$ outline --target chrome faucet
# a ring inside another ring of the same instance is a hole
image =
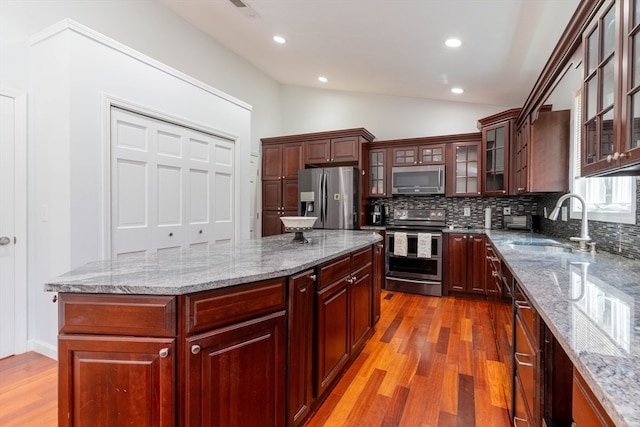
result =
[[[580,195],[573,193],[569,193],[560,197],[556,204],[556,205],[547,218],[553,221],[557,220],[558,215],[562,205],[565,200],[571,197],[573,197],[579,200],[582,206],[581,229],[580,237],[570,237],[570,240],[579,242],[579,250],[585,252],[589,251],[587,243],[591,240],[588,229],[587,210],[587,206],[585,200]]]

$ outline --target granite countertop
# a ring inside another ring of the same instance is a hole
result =
[[[617,426],[640,426],[640,262],[628,259],[605,252],[592,253],[562,252],[562,247],[577,247],[577,243],[558,239],[552,240],[543,235],[533,233],[491,230],[486,233],[520,284],[533,305]],[[563,245],[552,252],[545,252],[543,245],[556,245],[553,241]]]
[[[49,281],[43,287],[47,291],[81,293],[158,295],[179,295],[214,289],[290,275],[370,245],[382,239],[379,234],[371,231],[329,230],[314,230],[303,234],[310,242],[305,244],[292,242],[293,234],[287,234],[188,249],[174,249],[147,255],[136,255],[119,259],[91,262]]]

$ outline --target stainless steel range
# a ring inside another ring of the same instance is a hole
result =
[[[385,285],[386,289],[427,295],[442,296],[442,231],[446,223],[446,211],[442,209],[420,209],[416,210],[408,209],[395,209],[393,217],[393,224],[387,227],[386,234],[386,281]]]

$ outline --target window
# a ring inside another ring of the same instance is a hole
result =
[[[582,102],[582,94],[580,90],[576,95],[574,101],[573,154],[572,159],[573,169],[572,191],[582,196],[587,204],[588,219],[607,222],[635,224],[636,220],[636,189],[637,183],[635,177],[611,177],[581,178],[580,175]],[[580,218],[582,210],[581,204],[576,200],[571,198],[571,218]]]

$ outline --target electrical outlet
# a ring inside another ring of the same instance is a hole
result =
[[[503,214],[506,215],[511,215],[511,207],[504,207],[503,210]]]
[[[566,221],[568,220],[567,215],[567,207],[565,206],[563,206],[561,210],[561,217],[562,221]]]
[[[464,207],[464,216],[469,216],[471,215],[470,211],[470,207]]]

